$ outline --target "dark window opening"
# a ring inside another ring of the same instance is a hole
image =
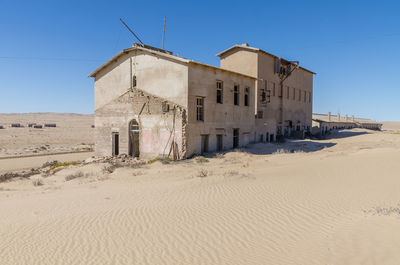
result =
[[[234,105],[239,105],[239,85],[234,85]]]
[[[245,89],[244,101],[244,105],[246,106],[249,106],[249,89],[247,86]]]
[[[220,104],[224,103],[223,102],[223,82],[221,81],[217,81],[216,83],[216,87],[217,91],[216,89],[217,95],[216,102]]]
[[[132,83],[133,87],[136,87],[137,85],[137,80],[135,74],[132,79]]]

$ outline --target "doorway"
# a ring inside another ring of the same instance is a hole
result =
[[[139,157],[140,153],[139,144],[139,125],[136,120],[132,120],[129,124],[129,155],[133,157]]]
[[[208,145],[209,135],[201,135],[201,154],[208,153]]]
[[[223,135],[219,134],[221,135],[216,135],[217,143],[217,152],[219,152],[223,151]]]
[[[233,129],[233,148],[237,148],[239,145],[239,129],[235,128],[237,129]]]
[[[119,133],[117,132],[113,132],[112,135],[112,155],[115,156],[119,155]]]

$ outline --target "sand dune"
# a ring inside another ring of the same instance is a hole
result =
[[[0,248],[1,264],[319,264],[398,264],[400,239],[400,162],[400,135],[387,132],[374,132],[357,129],[343,132],[323,141],[308,140],[291,142],[284,145],[257,144],[239,152],[231,152],[208,160],[196,159],[166,164],[157,162],[136,168],[118,168],[110,174],[104,168],[108,164],[98,163],[70,167],[42,179],[44,185],[35,187],[29,179],[0,183]],[[81,170],[83,176],[69,181],[64,178]]]

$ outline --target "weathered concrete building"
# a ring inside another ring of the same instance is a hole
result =
[[[95,79],[95,150],[97,155],[113,155],[124,153],[137,157],[152,157],[162,155],[171,155],[177,158],[184,158],[193,154],[223,150],[245,145],[254,139],[250,136],[254,130],[254,99],[255,78],[253,77],[175,56],[170,52],[146,46],[134,44],[132,48],[123,50],[89,75]]]
[[[242,45],[237,45],[219,54],[221,58],[221,67],[215,67],[173,55],[171,52],[144,45],[134,44],[132,48],[123,50],[89,75],[95,79],[95,150],[97,155],[116,155],[122,153],[137,157],[153,157],[163,155],[168,155],[178,158],[184,158],[195,154],[225,150],[245,145],[255,141],[274,141],[277,135],[304,134],[311,126],[313,73],[299,66],[295,63],[284,60],[258,49]]]
[[[350,118],[347,114],[344,117],[339,114],[333,116],[329,111],[328,114],[312,114],[312,122],[313,126],[312,131],[313,135],[325,136],[325,135],[333,130],[349,129],[356,128],[362,128],[374,130],[380,130],[383,124],[369,119],[359,118],[355,118],[353,114]]]
[[[255,131],[257,139],[275,140],[276,136],[289,136],[304,137],[304,132],[310,132],[312,124],[312,107],[313,77],[314,73],[302,67],[298,67],[298,62],[292,62],[278,57],[260,49],[248,46],[248,44],[236,45],[216,55],[221,58],[220,65],[223,68],[242,73],[256,78],[256,101],[255,110],[256,118]]]

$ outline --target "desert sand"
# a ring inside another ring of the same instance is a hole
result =
[[[213,264],[398,264],[400,257],[400,135],[389,131],[379,132],[355,129],[334,133],[330,139],[289,141],[283,145],[258,143],[238,151],[229,152],[205,159],[201,157],[178,162],[155,161],[140,166],[112,168],[107,162],[88,163],[67,167],[49,176],[32,176],[28,179],[16,179],[0,184],[0,264]],[[43,184],[34,187],[33,182]]]
[[[93,115],[89,115],[62,113],[26,113],[24,114],[0,114],[0,124],[5,128],[0,130],[0,157],[10,157],[14,156],[46,154],[60,153],[80,151],[88,151],[93,149],[93,128],[91,127],[94,123]],[[35,123],[43,125],[43,129],[37,129],[28,127],[28,123]],[[10,124],[19,123],[25,127],[22,128],[12,128]],[[44,127],[45,123],[55,123],[57,127],[53,128]]]

